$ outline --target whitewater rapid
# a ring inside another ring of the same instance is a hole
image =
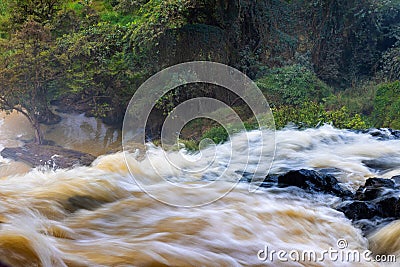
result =
[[[174,181],[190,180],[198,184],[209,183],[214,172],[212,168],[199,175],[190,176],[188,169],[198,169],[195,160],[193,164],[186,163],[184,173],[164,168],[163,159],[165,151],[160,148],[149,146],[150,155],[159,165],[153,166],[146,160],[140,161],[132,154],[117,153],[101,156],[89,167],[77,167],[68,170],[32,169],[28,173],[0,175],[0,261],[11,266],[266,266],[381,266],[372,262],[340,262],[329,260],[322,262],[262,262],[256,254],[266,246],[275,250],[322,250],[337,246],[338,240],[343,239],[348,243],[348,249],[363,251],[369,249],[376,253],[400,254],[400,245],[396,237],[400,231],[400,224],[395,222],[376,232],[368,240],[342,213],[331,208],[341,200],[329,195],[307,193],[296,188],[261,188],[253,193],[249,192],[247,183],[240,183],[229,193],[217,201],[205,206],[192,208],[180,208],[164,204],[148,196],[136,185],[132,175],[146,177],[151,181],[161,173]],[[302,168],[318,170],[334,174],[345,187],[354,190],[368,178],[376,176],[388,178],[400,172],[400,141],[395,138],[382,139],[365,133],[336,129],[327,125],[316,129],[300,130],[289,128],[276,132],[276,153],[270,172],[275,174]],[[257,168],[258,160],[248,160],[249,150],[246,132],[232,137],[231,142],[244,149],[229,153],[228,143],[217,145],[217,167],[229,155],[233,176],[248,161],[246,171],[253,170],[262,173],[268,166]],[[219,195],[232,185],[232,180],[215,181],[212,187],[198,187],[189,194],[178,187],[172,190],[162,184],[153,186],[156,191],[169,199],[200,199]],[[178,154],[185,151],[166,152],[172,158],[178,158]],[[204,150],[204,157],[215,152]],[[132,173],[127,169],[126,158]],[[187,154],[189,158],[197,155]]]

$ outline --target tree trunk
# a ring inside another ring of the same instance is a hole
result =
[[[37,120],[38,119],[35,119],[35,123],[33,123],[33,127],[35,131],[35,143],[39,145],[42,145],[43,143],[43,135],[41,131],[40,124]]]
[[[22,114],[27,118],[34,130],[35,134],[35,143],[39,145],[42,145],[44,140],[42,131],[41,130],[39,120],[37,116],[32,112],[26,111],[24,109],[17,107],[13,107],[15,108],[13,109]]]

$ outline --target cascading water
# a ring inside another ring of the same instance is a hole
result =
[[[33,169],[24,174],[14,173],[1,174],[0,185],[0,261],[11,266],[261,266],[265,264],[280,266],[380,266],[373,262],[342,262],[327,259],[323,262],[297,261],[261,261],[257,254],[267,246],[272,250],[314,250],[318,251],[336,248],[338,240],[346,240],[348,249],[363,251],[369,248],[376,253],[391,253],[399,256],[400,246],[398,241],[399,223],[395,222],[372,234],[369,241],[342,213],[331,208],[341,200],[330,195],[306,193],[298,188],[260,188],[254,193],[249,192],[247,183],[240,183],[224,197],[206,206],[191,208],[172,207],[157,201],[141,191],[128,172],[123,152],[101,156],[89,167],[77,167],[67,170],[53,170]],[[393,138],[382,140],[369,134],[336,129],[330,126],[324,126],[317,129],[298,130],[288,128],[276,132],[276,154],[270,173],[279,173],[301,168],[321,170],[333,174],[348,188],[355,189],[369,177],[379,176],[388,178],[400,172],[400,140]],[[160,148],[150,147],[151,157],[160,158],[160,165],[150,168],[149,162],[136,160],[133,154],[126,155],[132,174],[153,179],[159,172],[173,180],[188,179],[193,182],[200,184],[213,180],[212,169],[191,177],[187,172],[183,175],[164,168],[161,160],[164,153]],[[218,196],[233,184],[229,180],[214,182],[212,188],[200,187],[188,194],[177,187],[173,190],[162,185],[153,185],[157,191],[168,199],[200,199],[214,195]],[[231,161],[235,171],[239,171],[248,156],[248,151],[240,150],[233,153]],[[222,162],[230,155],[225,148],[229,143],[217,145],[217,160]],[[242,141],[247,143],[246,132],[233,136],[231,141],[240,146]],[[1,169],[15,162],[1,159]],[[186,170],[199,167],[195,163],[184,166]],[[173,159],[180,151],[172,151],[167,154]],[[246,171],[255,169],[251,158]],[[211,152],[206,149],[201,152],[206,156]]]

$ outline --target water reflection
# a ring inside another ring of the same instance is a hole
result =
[[[101,120],[91,117],[87,117],[83,114],[68,114],[58,113],[62,118],[61,122],[55,125],[43,126],[45,138],[63,146],[64,147],[84,152],[90,153],[96,156],[107,153],[107,152],[120,149],[121,140],[121,130],[105,125]]]
[[[46,140],[52,141],[56,144],[68,148],[92,154],[96,156],[112,151],[119,150],[121,142],[121,130],[105,125],[101,120],[91,117],[87,117],[83,114],[71,114],[57,113],[62,119],[60,123],[53,125],[43,125],[42,130]],[[33,140],[34,133],[27,119],[23,115],[16,112],[9,114],[2,112],[0,115],[0,150],[6,147],[22,146],[27,141]],[[2,171],[1,166],[2,165],[0,161],[0,171]]]

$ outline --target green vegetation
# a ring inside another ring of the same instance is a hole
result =
[[[58,120],[48,107],[51,101],[84,103],[87,114],[103,118],[109,124],[121,124],[128,101],[141,83],[153,74],[167,66],[191,60],[208,60],[220,62],[235,67],[254,79],[271,104],[278,129],[292,122],[300,127],[314,127],[327,123],[343,128],[389,127],[400,128],[398,81],[400,77],[400,0],[329,1],[325,0],[262,1],[168,0],[65,0],[2,0],[0,4],[0,92],[2,98],[0,109],[9,111],[13,109],[25,113],[36,130],[38,142],[42,139],[39,123],[54,123]],[[156,105],[150,126],[153,132],[158,130],[164,117],[177,105],[190,98],[204,96],[220,99],[237,111],[249,129],[253,128],[251,112],[235,95],[215,86],[196,85],[182,87],[164,96]],[[226,130],[211,123],[193,124],[189,130],[196,132],[196,137],[186,134],[188,147],[194,147],[201,136],[210,138],[217,143],[227,140]]]
[[[393,128],[398,129],[400,128],[400,81],[396,81],[391,83],[384,83],[379,85],[377,89],[374,105],[373,118],[375,125],[381,125],[384,127],[389,127]]]
[[[306,127],[316,127],[328,123],[336,127],[341,128],[362,129],[367,127],[367,123],[363,120],[358,112],[363,109],[353,109],[348,106],[353,107],[352,98],[346,98],[350,102],[339,101],[343,94],[343,92],[333,93],[333,89],[320,80],[313,72],[306,68],[299,65],[294,65],[281,68],[277,68],[270,71],[265,75],[257,80],[257,84],[269,101],[273,111],[276,128],[281,128],[291,123],[303,128]],[[348,90],[352,92],[355,90]]]
[[[56,61],[51,49],[51,38],[49,29],[41,24],[34,21],[27,21],[21,26],[21,30],[8,41],[3,43],[3,48],[7,53],[2,54],[0,58],[0,65],[4,66],[0,73],[1,88],[0,105],[0,109],[8,111],[16,110],[26,116],[31,123],[35,130],[37,144],[42,144],[43,137],[40,128],[40,122],[45,120],[54,119],[55,115],[51,116],[47,114],[52,114],[48,108],[47,93],[50,83],[56,79],[59,74],[55,66],[60,63]]]
[[[359,114],[351,115],[345,106],[339,109],[333,110],[326,110],[323,105],[313,102],[304,102],[300,107],[284,106],[273,110],[276,127],[279,129],[291,123],[293,123],[301,127],[316,127],[328,123],[338,128],[359,129],[364,129],[368,126],[363,120]]]
[[[326,97],[332,93],[332,89],[319,79],[317,77],[313,72],[299,65],[294,65],[285,67],[273,69],[267,73],[268,74],[257,80],[257,85],[262,91],[269,101],[271,106],[288,105],[300,105],[306,101],[312,100],[317,102],[321,102]]]
[[[200,139],[206,139],[206,138],[210,139],[216,144],[222,143],[228,140],[229,136],[228,132],[229,130],[229,133],[234,134],[240,132],[242,128],[242,125],[237,125],[229,124],[225,126],[228,128],[226,129],[221,126],[216,126],[212,127],[204,132]],[[247,121],[243,123],[243,125],[246,130],[253,130],[257,128],[257,124]]]

